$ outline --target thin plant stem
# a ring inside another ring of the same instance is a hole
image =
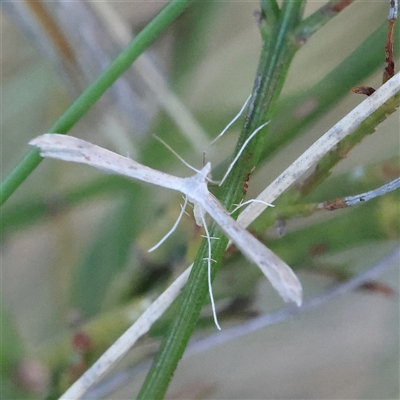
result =
[[[236,147],[236,153],[242,148],[243,144],[252,132],[268,119],[268,115],[280,93],[291,61],[297,49],[296,45],[292,39],[293,31],[300,21],[303,11],[304,1],[291,0],[284,2],[280,17],[274,30],[272,39],[264,42],[262,50],[246,121]],[[158,353],[138,395],[137,399],[158,399],[163,398],[173,374],[191,336],[208,292],[207,287],[207,266],[204,260],[208,255],[208,246],[207,241],[203,240],[187,284],[178,300],[180,312],[176,316],[162,342]],[[258,161],[263,143],[262,135],[255,137],[246,148],[222,187],[223,195],[221,199],[222,204],[229,209],[242,200],[243,196],[243,186],[248,176]],[[212,277],[216,274],[228,241],[226,237],[213,225],[209,230],[211,236],[221,238],[212,242],[212,259],[217,261],[213,264]]]
[[[131,65],[159,36],[184,10],[188,6],[192,0],[171,0],[160,12],[131,42],[108,67],[81,95],[59,119],[55,123],[48,132],[55,133],[66,134],[89,110],[100,98],[105,92]],[[0,189],[0,206],[4,203],[43,160],[36,149],[29,152],[23,159],[11,172],[2,183]]]
[[[344,197],[337,199],[320,203],[315,208],[322,209],[326,209],[331,211],[342,208],[351,206],[355,206],[373,199],[377,197],[382,196],[392,191],[397,190],[400,186],[400,177],[399,177],[384,185],[378,188],[356,195]]]
[[[371,116],[363,121],[357,129],[338,143],[336,147],[332,149],[324,155],[315,167],[315,169],[302,183],[298,189],[302,197],[305,196],[326,179],[330,176],[333,167],[346,157],[352,149],[362,141],[366,136],[374,133],[380,123],[384,121],[400,107],[400,88],[396,95],[389,99],[383,107],[379,107]],[[398,76],[397,82],[400,82],[400,76]]]
[[[316,32],[346,7],[352,4],[354,0],[331,0],[325,4],[315,12],[301,22],[296,30],[298,40],[302,41],[306,41]]]

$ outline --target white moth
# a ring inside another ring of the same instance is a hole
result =
[[[398,73],[339,122],[316,142],[313,146],[302,155],[265,190],[239,217],[239,222],[243,228],[248,226],[265,208],[268,203],[272,202],[314,163],[335,146],[337,142],[349,134],[372,113],[400,90],[400,73]],[[83,374],[64,394],[61,398],[66,400],[83,398],[90,387],[96,382],[122,358],[134,344],[138,338],[148,331],[153,323],[163,314],[177,296],[186,282],[192,266],[190,266],[154,301],[138,319],[99,359],[96,363]]]
[[[227,212],[219,202],[209,191],[207,187],[207,178],[212,167],[209,162],[192,177],[181,178],[158,171],[110,151],[77,138],[65,135],[55,134],[45,134],[30,141],[30,145],[38,147],[42,156],[73,162],[86,164],[102,170],[178,191],[184,195],[200,210],[201,220],[204,221],[204,212],[208,213],[211,217],[246,257],[257,265],[285,301],[294,301],[299,307],[302,302],[302,287],[297,277],[289,266],[263,244],[237,223]]]

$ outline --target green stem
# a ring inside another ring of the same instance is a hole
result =
[[[315,12],[305,19],[300,23],[296,30],[296,35],[299,41],[305,42],[317,31],[334,17],[345,8],[351,4],[355,0],[331,0]]]
[[[137,399],[158,399],[163,398],[176,367],[184,351],[195,326],[208,292],[207,283],[207,268],[208,246],[207,241],[203,241],[197,256],[187,284],[178,300],[180,313],[176,316],[162,342],[158,353],[138,395]],[[290,62],[298,48],[293,41],[293,32],[301,18],[305,1],[288,0],[283,5],[281,14],[272,35],[272,39],[264,42],[254,86],[252,99],[246,120],[236,148],[236,152],[240,149],[243,143],[249,135],[267,119],[282,88]],[[261,132],[248,145],[223,186],[222,191],[221,203],[230,208],[244,197],[243,186],[252,169],[257,164],[263,142]],[[216,261],[212,264],[214,277],[218,269],[228,241],[214,224],[210,230],[211,237],[217,237],[219,240],[212,240],[212,259]]]
[[[351,134],[345,138],[332,150],[326,154],[321,159],[316,166],[314,172],[302,183],[301,187],[297,189],[302,197],[308,194],[330,176],[333,168],[336,165],[348,155],[351,150],[363,140],[366,136],[374,133],[379,125],[383,122],[400,107],[400,93],[398,93],[362,122],[358,128]]]
[[[259,27],[263,42],[271,39],[273,30],[274,30],[281,14],[281,11],[278,4],[276,0],[261,0],[261,12],[260,16]]]
[[[70,107],[56,122],[49,130],[50,133],[58,133],[65,134],[77,123],[100,98],[105,92],[131,65],[158,37],[168,25],[176,19],[184,10],[192,0],[172,0],[161,11],[131,42],[108,67],[81,95]],[[24,158],[11,172],[2,183],[0,190],[0,205],[4,203],[42,161],[39,151],[36,149],[29,152]]]
[[[272,21],[272,25],[277,21],[280,15],[280,9],[278,4],[276,0],[261,0],[261,9],[266,19]]]

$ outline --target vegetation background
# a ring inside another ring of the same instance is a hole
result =
[[[63,342],[70,333],[69,326],[85,318],[99,324],[105,347],[122,332],[128,322],[117,319],[127,310],[139,312],[138,302],[153,296],[193,258],[200,239],[188,217],[174,236],[153,256],[145,253],[171,226],[178,210],[179,196],[144,184],[125,185],[121,180],[78,165],[45,160],[12,197],[3,209],[2,254],[2,287],[3,389],[9,398],[33,398],[48,395],[50,377],[54,380],[54,368],[68,359]],[[399,270],[393,267],[378,280],[392,291],[387,295],[369,291],[354,291],[312,311],[183,359],[176,372],[168,393],[170,398],[389,399],[399,397]],[[212,140],[235,114],[251,91],[261,45],[259,30],[252,14],[260,5],[255,2],[227,2],[204,6],[196,4],[152,46],[150,56],[181,101]],[[28,151],[28,141],[47,130],[69,105],[89,77],[76,77],[75,89],[67,70],[43,55],[10,15],[2,11],[2,172],[3,178]],[[200,166],[202,162],[201,145],[193,146],[161,108],[154,95],[141,96],[143,119],[133,128],[128,114],[109,98],[99,103],[71,130],[71,134],[130,156],[146,164],[180,176],[189,176],[188,170],[151,137],[151,132],[160,135],[192,164]],[[320,81],[387,19],[387,2],[364,1],[354,3],[317,32],[295,57],[282,93],[284,99],[295,98]],[[341,247],[317,256],[308,270],[299,260],[289,264],[298,267],[306,298],[322,293],[336,284],[339,278],[347,277],[381,260],[396,247],[398,240],[397,228],[373,239],[372,235],[348,248],[345,243],[358,233],[346,209],[339,218],[348,222]],[[354,176],[367,165],[381,165],[399,154],[399,114],[392,116],[380,126],[377,134],[369,136],[334,169],[328,199],[363,191],[348,192],[350,186],[339,187],[344,176]],[[334,107],[259,169],[251,181],[248,197],[253,198],[296,157],[362,100],[361,96],[349,93]],[[215,282],[216,297],[226,302],[240,296],[250,301],[250,310],[258,314],[273,312],[283,305],[265,280],[254,278],[249,269],[256,269],[234,256]],[[157,13],[161,5],[153,2],[123,2],[110,5],[136,33]],[[300,238],[307,228],[333,216],[325,214],[287,222],[286,235],[274,246],[284,254],[288,248],[302,246]],[[213,148],[207,149],[206,157],[216,166],[232,153],[240,126],[240,122]],[[129,368],[151,355],[165,326],[161,324],[122,364],[119,369]],[[116,399],[133,398],[145,377],[145,362],[133,369],[129,383],[106,397]],[[224,329],[239,323],[244,317],[238,310],[221,316]],[[198,338],[214,332],[209,311],[205,309]],[[382,67],[360,84],[378,87],[381,83],[384,55],[382,42]],[[229,289],[230,279],[244,280],[246,287]],[[269,240],[278,242],[277,228],[272,228],[266,233]],[[31,384],[21,365],[38,374]],[[323,4],[311,2],[307,5],[306,16]],[[398,195],[378,201],[398,201]],[[384,202],[373,211],[385,209]],[[27,361],[40,360],[40,366]]]

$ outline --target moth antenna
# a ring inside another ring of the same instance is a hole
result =
[[[200,171],[192,166],[185,160],[169,145],[162,139],[158,136],[154,134],[153,133],[153,137],[156,139],[161,143],[185,165],[192,170],[197,173],[201,172]]]

